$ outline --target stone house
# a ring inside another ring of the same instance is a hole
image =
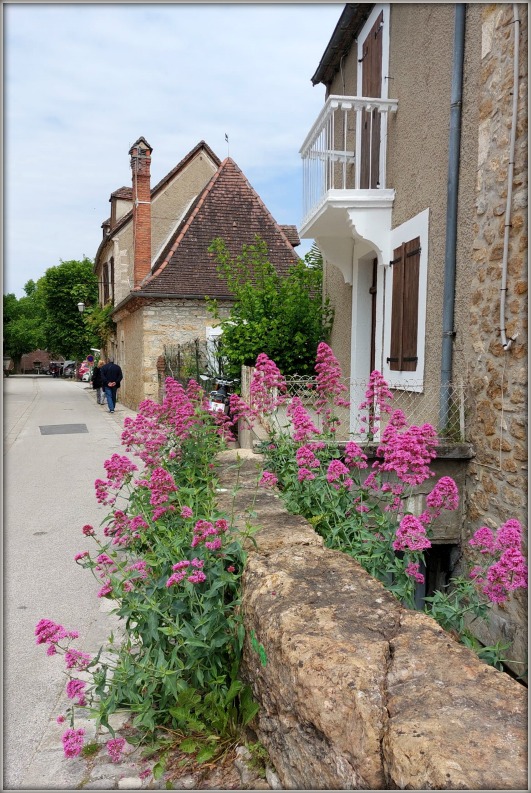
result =
[[[208,250],[213,239],[220,236],[224,239],[233,257],[240,255],[244,244],[252,244],[258,234],[267,245],[270,260],[280,273],[285,273],[299,259],[294,249],[300,242],[295,226],[279,226],[234,161],[228,157],[222,162],[204,141],[199,142],[154,188],[150,186],[151,147],[142,136],[129,150],[133,186],[120,188],[110,195],[111,215],[103,224],[103,239],[96,254],[94,268],[98,277],[100,305],[112,304],[116,331],[106,352],[120,364],[124,373],[119,399],[134,410],[144,398],[158,399],[160,382],[156,364],[165,348],[198,340],[204,343],[213,331],[214,320],[207,310],[206,296],[217,299],[221,316],[227,316],[233,301],[224,281],[217,273],[215,260]]]
[[[370,371],[378,368],[392,387],[398,404],[418,424],[430,422],[446,440],[468,441],[468,453],[454,443],[454,461],[464,469],[461,496],[463,506],[459,540],[441,537],[437,542],[453,544],[453,559],[470,555],[467,540],[480,525],[496,528],[512,517],[526,526],[527,509],[527,127],[527,4],[378,4],[346,4],[311,81],[326,86],[325,104],[301,147],[304,173],[304,214],[299,236],[316,240],[325,260],[325,289],[336,309],[331,344],[350,380],[352,406],[359,405]],[[476,627],[484,643],[514,641],[511,657],[520,662],[527,658],[526,598],[516,596],[493,610],[488,629]],[[359,430],[357,409],[351,407],[350,432]],[[459,414],[458,434],[447,432],[455,413]]]

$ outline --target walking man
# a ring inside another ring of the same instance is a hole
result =
[[[112,358],[102,367],[101,372],[102,382],[110,414],[113,413],[115,409],[117,391],[123,378],[123,374],[119,365],[117,365]]]

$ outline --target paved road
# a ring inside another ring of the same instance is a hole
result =
[[[41,376],[12,376],[4,379],[4,647],[3,790],[22,789],[29,768],[35,766],[37,748],[64,692],[63,659],[46,656],[42,646],[35,646],[34,629],[39,619],[48,618],[80,632],[79,649],[93,650],[94,639],[104,630],[100,602],[96,597],[98,584],[91,574],[74,563],[74,554],[90,547],[80,528],[87,522],[97,527],[108,511],[96,503],[93,480],[104,475],[103,463],[113,452],[125,453],[120,439],[124,417],[133,413],[120,405],[112,416],[105,407],[96,405],[95,393],[88,384]],[[85,424],[87,432],[66,432],[62,434],[42,434],[41,428]],[[54,778],[47,779],[45,769],[38,789],[54,789]]]

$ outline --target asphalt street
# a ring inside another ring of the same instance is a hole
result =
[[[74,554],[92,548],[81,530],[86,522],[98,527],[109,509],[97,504],[94,489],[94,479],[105,476],[103,462],[114,453],[125,453],[120,438],[125,415],[136,415],[118,403],[116,411],[112,416],[105,406],[97,405],[94,392],[89,384],[42,376],[4,377],[4,588],[4,639],[3,790],[22,789],[29,768],[33,767],[42,737],[64,695],[65,678],[63,657],[47,657],[44,648],[35,644],[34,628],[41,618],[50,619],[80,633],[76,646],[82,650],[93,650],[94,640],[107,629],[97,594],[100,585],[89,572],[74,563]],[[39,789],[54,788],[53,774],[44,764]]]

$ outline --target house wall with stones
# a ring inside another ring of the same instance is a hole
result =
[[[341,366],[344,378],[350,378],[351,364],[351,335],[352,313],[352,285],[346,284],[340,270],[331,263],[325,262],[323,270],[323,279],[324,295],[330,297],[330,303],[334,311],[334,319],[330,339],[330,343]]]
[[[518,5],[520,19],[519,92],[511,217],[510,221],[505,319],[507,337],[519,335],[508,351],[503,350],[500,335],[500,295],[512,119],[514,28],[513,6],[509,4],[481,5],[481,59],[482,69],[479,98],[480,117],[479,121],[476,196],[473,216],[475,237],[468,275],[470,281],[469,330],[467,340],[471,439],[477,455],[470,464],[467,481],[467,535],[484,525],[494,529],[510,518],[517,518],[527,527],[527,249],[528,225],[527,182],[528,18],[527,5]],[[513,639],[517,645],[516,656],[521,661],[527,654],[527,627],[526,597],[522,595],[495,609],[489,633],[485,631],[484,640]]]
[[[205,301],[188,299],[184,300],[173,300],[155,301],[139,306],[132,314],[123,309],[117,317],[117,343],[122,356],[124,372],[127,371],[127,380],[120,395],[121,401],[133,410],[137,410],[140,402],[144,399],[159,400],[159,380],[157,368],[157,361],[164,352],[164,346],[175,346],[193,341],[198,338],[202,341],[206,341],[206,329],[217,324],[207,309]],[[227,301],[218,301],[218,308],[222,318],[228,316],[231,304]]]

